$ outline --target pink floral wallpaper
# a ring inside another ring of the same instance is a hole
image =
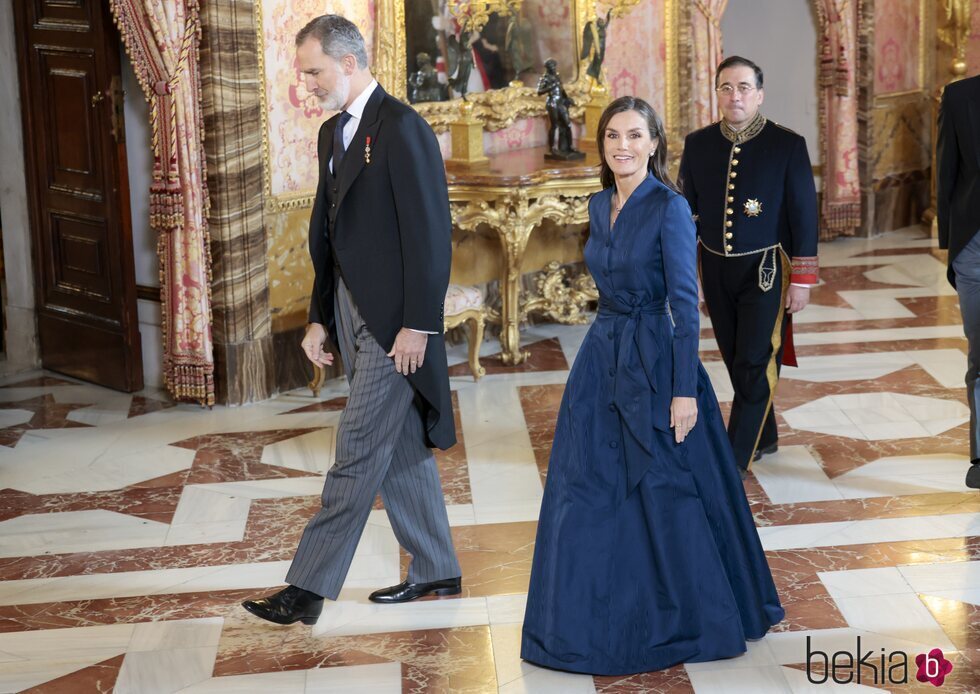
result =
[[[359,26],[369,47],[374,45],[375,0],[261,0],[257,9],[261,14],[264,67],[263,82],[266,104],[265,140],[268,148],[269,166],[265,176],[269,177],[271,192],[274,196],[312,192],[316,187],[316,142],[319,125],[332,114],[324,112],[315,96],[307,92],[295,62],[294,36],[310,19],[325,13],[342,14]]]
[[[613,97],[628,95],[638,96],[648,101],[666,121],[666,94],[664,78],[666,59],[664,0],[645,0],[624,17],[612,20],[609,31],[605,67],[609,80]]]
[[[891,0],[875,3],[875,24],[874,28],[875,48],[875,91],[876,95],[914,90],[922,87],[919,76],[919,34],[922,18],[920,14],[921,5],[919,0]]]

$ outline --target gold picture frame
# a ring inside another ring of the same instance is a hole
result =
[[[376,77],[389,93],[407,102],[406,78],[407,74],[405,2],[412,0],[379,0],[377,4],[377,36],[374,71]],[[473,105],[472,116],[483,124],[484,130],[493,131],[505,128],[519,119],[546,115],[545,100],[537,94],[535,88],[524,86],[509,86],[504,88],[469,95],[467,101]],[[436,132],[446,131],[451,123],[459,118],[462,99],[457,98],[449,101],[415,104],[414,106]],[[589,77],[585,73],[581,61],[577,61],[579,68],[574,80],[564,83],[566,91],[575,104],[571,111],[572,118],[581,118],[585,104],[588,100],[591,86]],[[576,55],[580,54],[584,27],[596,14],[595,3],[588,0],[572,0],[573,6],[572,16]],[[615,0],[600,4],[632,6],[636,0]]]

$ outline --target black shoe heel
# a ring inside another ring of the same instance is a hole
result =
[[[462,593],[461,588],[457,587],[448,588],[438,589],[433,592],[434,595],[441,596],[447,596],[458,595]]]
[[[319,618],[319,616],[315,617],[305,617],[300,620],[304,625],[308,625],[312,626],[316,624]]]

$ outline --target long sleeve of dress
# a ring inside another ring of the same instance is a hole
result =
[[[669,306],[674,326],[672,350],[673,356],[673,397],[696,397],[699,335],[700,327],[697,292],[696,232],[687,200],[679,194],[670,198],[664,213],[661,237],[661,246]]]

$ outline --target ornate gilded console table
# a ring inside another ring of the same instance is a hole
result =
[[[498,241],[502,257],[497,265],[501,301],[499,310],[489,309],[488,319],[501,325],[500,339],[503,363],[519,364],[529,356],[519,348],[519,325],[531,312],[543,312],[556,321],[567,323],[584,323],[588,319],[582,312],[587,302],[597,298],[595,284],[587,273],[568,283],[558,261],[553,259],[545,265],[546,275],[538,279],[538,296],[522,296],[520,284],[521,274],[543,268],[525,266],[528,241],[547,219],[560,226],[588,223],[588,198],[600,189],[598,156],[592,152],[585,160],[571,162],[544,160],[545,147],[491,154],[489,165],[479,169],[448,169],[447,175],[452,216],[456,235],[476,233],[480,229],[489,229]],[[458,259],[454,254],[454,275]]]

